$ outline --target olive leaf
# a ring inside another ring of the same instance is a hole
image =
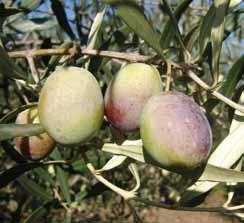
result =
[[[40,199],[44,201],[49,201],[53,199],[53,196],[51,190],[43,187],[38,184],[34,181],[28,178],[27,176],[23,175],[18,178],[17,177],[17,182],[28,192]]]
[[[214,8],[215,14],[213,20],[212,26],[210,40],[211,38],[212,50],[212,60],[213,78],[214,84],[217,84],[219,75],[219,69],[220,55],[222,46],[222,42],[224,35],[224,29],[225,19],[228,9],[229,4],[229,0],[216,0],[218,1],[214,1]]]
[[[205,181],[216,182],[233,183],[244,182],[244,172],[239,171],[231,169],[223,168],[208,164],[205,169],[204,172],[204,173],[199,179],[199,181]]]
[[[223,85],[221,86],[220,90],[224,95],[228,97],[232,96],[233,93],[238,83],[241,79],[244,73],[244,55],[242,55],[232,66],[228,73],[226,77]]]
[[[70,205],[71,201],[71,196],[69,190],[68,178],[67,174],[61,167],[57,166],[56,167],[56,176],[59,183],[60,184],[60,188],[62,192],[64,198]],[[52,153],[51,156],[53,158],[56,160],[61,160],[62,158],[60,153],[57,147]]]
[[[160,35],[156,32],[154,30],[152,26],[144,14],[142,10],[137,4],[134,0],[123,0],[125,1],[117,0],[104,0],[105,3],[110,4],[115,6],[118,14],[122,19],[134,32],[148,43],[157,53],[163,57],[164,55],[162,49],[160,45]]]
[[[31,223],[40,222],[40,218],[48,213],[50,207],[53,203],[53,201],[48,202],[44,203],[44,204],[33,211],[22,223]]]
[[[126,140],[122,145],[119,145],[111,143],[105,143],[102,148],[102,151],[108,152],[114,154],[120,155],[127,156],[133,159],[141,162],[145,162],[144,156],[143,153],[142,141],[140,140],[133,140],[135,141],[130,140]]]
[[[24,105],[19,107],[15,109],[14,109],[8,113],[0,119],[0,123],[6,123],[15,119],[18,114],[23,111],[29,108],[32,108],[37,106],[37,103],[29,103],[31,104]]]
[[[75,40],[75,36],[72,30],[72,29],[69,24],[67,16],[61,1],[57,0],[51,0],[51,6],[52,10],[55,15],[57,19],[59,24],[62,28],[69,36],[72,40]]]
[[[24,73],[18,66],[14,64],[2,47],[0,45],[0,74],[1,74],[9,78],[14,79],[26,79],[26,75]]]
[[[101,172],[110,170],[115,168],[120,165],[125,161],[127,157],[122,155],[113,155],[112,157],[101,169],[97,170],[97,171]]]
[[[170,19],[168,19],[163,30],[160,40],[160,44],[162,48],[163,49],[168,48],[175,35],[175,24],[172,24],[172,20]],[[177,22],[178,22],[183,14],[188,8],[188,7],[192,1],[193,0],[183,0],[185,1],[180,1],[178,5],[176,7],[174,14],[174,16]]]
[[[105,13],[106,13],[106,7],[100,12],[98,12],[94,20],[89,33],[88,38],[88,42],[87,47],[88,49],[92,49],[96,48],[96,45],[98,37],[99,31],[101,27]],[[88,68],[90,63],[90,60],[89,60],[85,63],[85,67]]]

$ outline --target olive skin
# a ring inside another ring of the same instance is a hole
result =
[[[46,133],[42,133],[42,134],[36,136],[22,137],[16,137],[14,141],[15,143],[15,149],[24,157],[30,160],[36,161],[44,158],[54,149],[55,143],[53,139]],[[37,112],[37,108],[32,108],[34,109],[28,109],[18,114],[18,115],[16,119],[16,124],[28,124],[39,123],[39,121]]]
[[[150,98],[143,109],[140,122],[140,132],[145,152],[154,161],[164,168],[176,172],[186,172],[202,166],[207,161],[212,145],[212,132],[208,121],[205,115],[201,110],[198,104],[195,103],[191,98],[184,94],[176,91],[172,91],[170,92],[163,92]]]
[[[103,120],[104,112],[104,105],[103,98],[99,84],[93,75],[88,71],[82,68],[74,67],[62,67],[53,72],[47,79],[41,91],[38,106],[38,110],[40,121],[44,128],[55,141],[64,145],[72,145],[84,143],[93,137],[97,132],[99,130]]]
[[[139,129],[139,125],[141,112],[147,100],[153,95],[161,91],[162,91],[162,83],[159,72],[152,66],[146,64],[140,63],[133,63],[125,66],[117,73],[110,83],[105,93],[105,113],[108,121],[116,128],[123,132],[130,132],[135,131]]]

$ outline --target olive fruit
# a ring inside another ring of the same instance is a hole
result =
[[[49,134],[52,137],[60,144],[69,145],[83,143],[93,137],[100,127],[103,120],[104,110],[104,105],[103,98],[99,84],[93,75],[88,71],[82,68],[74,67],[62,67],[53,72],[47,79],[41,91],[38,106],[40,121],[44,128]]]
[[[31,160],[39,160],[45,158],[53,149],[55,145],[55,143],[53,139],[46,133],[42,133],[42,134],[36,136],[22,137],[16,137],[15,140],[15,149],[24,157]],[[18,114],[18,115],[16,119],[16,124],[28,124],[39,123],[37,108],[31,108],[33,109],[28,109]]]
[[[175,91],[163,92],[154,96],[149,99],[144,108],[141,116],[140,125],[140,132],[145,152],[151,158],[163,167],[169,170],[180,172],[196,169],[206,162],[212,146],[212,132],[208,121],[205,115],[201,110],[198,104],[197,104],[188,96],[182,93]]]
[[[139,125],[141,112],[147,100],[153,95],[161,91],[162,89],[162,82],[159,73],[155,67],[146,64],[140,63],[133,63],[125,66],[117,73],[110,83],[105,93],[105,113],[108,120],[112,125],[123,132],[129,132],[134,131],[139,129]]]

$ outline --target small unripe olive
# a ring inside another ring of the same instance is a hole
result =
[[[124,132],[134,131],[139,129],[139,125],[141,112],[147,100],[153,95],[161,91],[162,89],[162,84],[161,79],[159,73],[155,67],[146,64],[140,63],[133,63],[125,66],[120,70],[112,80],[109,85],[106,91],[105,96],[105,110],[106,116],[109,122],[115,127]]]
[[[212,146],[212,132],[208,121],[205,115],[197,104],[188,96],[173,90],[172,92],[163,92],[154,96],[149,99],[144,108],[141,116],[140,127],[140,132],[144,147],[145,153],[149,155],[151,158],[163,167],[169,170],[180,172],[184,172],[199,167],[206,162]]]
[[[41,91],[38,107],[40,121],[46,131],[60,144],[69,145],[83,143],[93,137],[100,127],[103,120],[104,108],[103,98],[99,84],[93,75],[88,71],[82,68],[74,67],[67,67],[63,68],[59,68],[48,77]]]
[[[28,159],[33,160],[39,160],[45,158],[53,149],[55,145],[55,143],[53,139],[46,133],[42,133],[42,134],[36,136],[24,137],[16,137],[15,140],[15,149],[23,156]],[[34,109],[28,109],[18,114],[16,121],[16,124],[30,124],[39,123],[38,115],[37,112],[37,108],[32,108]]]

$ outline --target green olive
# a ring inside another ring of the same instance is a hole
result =
[[[93,75],[88,71],[82,68],[74,67],[63,67],[65,68],[60,68],[53,72],[47,79],[41,91],[38,107],[40,122],[44,128],[59,144],[70,145],[84,143],[95,135],[99,129],[103,120],[104,110],[104,105],[103,98],[99,84]]]

